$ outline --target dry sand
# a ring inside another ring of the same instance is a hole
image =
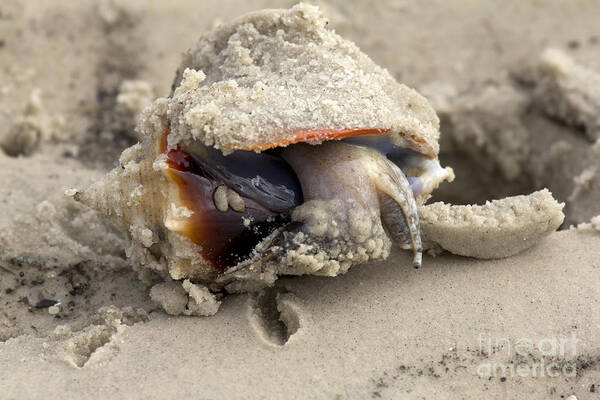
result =
[[[135,115],[157,95],[167,95],[183,50],[192,46],[201,33],[217,23],[257,8],[292,6],[291,1],[182,1],[178,2],[106,1],[71,2],[4,0],[0,6],[0,183],[0,395],[1,399],[134,398],[468,398],[594,398],[600,390],[599,282],[600,260],[600,171],[598,144],[598,99],[600,32],[597,23],[600,5],[594,1],[497,2],[319,1],[337,32],[350,39],[401,82],[425,94],[441,118],[441,161],[455,169],[457,181],[443,185],[431,200],[467,204],[548,188],[565,204],[566,224],[580,224],[578,228],[554,233],[537,246],[507,259],[483,261],[448,255],[425,257],[422,271],[409,269],[409,255],[395,251],[386,262],[362,265],[337,278],[309,277],[285,278],[263,294],[226,296],[217,315],[207,318],[166,316],[149,298],[149,288],[128,265],[123,237],[100,216],[63,196],[64,189],[87,186],[114,166],[120,152],[135,141]],[[559,376],[539,376],[541,363]],[[175,311],[190,305],[169,304]]]

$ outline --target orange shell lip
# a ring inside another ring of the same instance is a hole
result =
[[[298,131],[291,135],[286,137],[279,141],[268,143],[253,144],[249,145],[235,146],[237,149],[246,150],[260,151],[306,141],[319,141],[344,138],[357,135],[382,136],[388,135],[391,132],[387,129],[370,128],[372,129],[324,129],[302,130]]]
[[[349,129],[323,129],[301,130],[297,131],[291,135],[285,137],[281,140],[269,143],[242,144],[230,145],[230,147],[239,150],[261,151],[278,147],[281,147],[300,142],[334,140],[339,140],[347,137],[356,136],[385,136],[391,133],[390,129],[374,128],[353,128]],[[428,158],[433,159],[436,155],[432,147],[423,139],[414,135],[404,136],[408,146],[413,150],[422,154]]]
[[[269,143],[239,144],[229,145],[230,148],[238,150],[259,151],[285,146],[300,142],[311,141],[338,140],[348,137],[355,136],[385,136],[391,133],[390,129],[376,128],[353,128],[349,129],[322,129],[300,130],[291,135],[285,137],[281,140]],[[421,154],[430,159],[434,159],[436,154],[432,147],[422,138],[415,135],[410,135],[404,137],[409,148]],[[166,139],[170,131],[168,126],[161,136],[162,140],[159,147],[159,153],[165,152],[167,148],[167,143]]]

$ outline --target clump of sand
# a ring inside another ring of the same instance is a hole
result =
[[[578,224],[576,227],[577,230],[583,232],[600,232],[600,215],[597,215],[599,216],[592,217],[590,221]]]
[[[119,87],[119,92],[116,98],[115,118],[121,121],[121,130],[134,136],[136,140],[140,141],[144,139],[135,128],[137,124],[137,118],[146,107],[152,103],[156,96],[150,83],[142,80],[123,80]]]
[[[455,254],[487,259],[507,257],[516,254],[537,243],[542,238],[555,231],[562,223],[564,219],[563,208],[565,203],[558,203],[547,189],[524,196],[509,197],[499,200],[494,200],[483,205],[452,206],[444,203],[434,203],[420,209],[421,225],[425,239]]]
[[[542,55],[539,67],[539,83],[534,94],[537,101],[548,115],[552,116],[572,125],[583,127],[589,138],[595,140],[600,138],[600,117],[598,113],[600,109],[600,74],[576,63],[574,59],[558,49],[547,49]]]
[[[184,280],[182,285],[172,281],[166,282],[153,286],[150,292],[150,296],[155,303],[161,306],[162,309],[169,314],[174,315],[188,315],[205,316],[214,315],[218,310],[221,303],[210,293],[206,287],[194,284],[188,280]]]
[[[16,119],[12,127],[7,134],[0,138],[0,146],[5,153],[11,156],[30,155],[39,147],[42,142],[61,140],[66,140],[64,133],[65,120],[63,116],[49,114],[44,104],[42,98],[42,91],[39,89],[34,89],[31,93],[29,98],[20,117]]]

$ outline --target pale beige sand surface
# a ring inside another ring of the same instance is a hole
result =
[[[3,398],[76,399],[83,395],[99,398],[345,398],[512,398],[545,399],[576,394],[579,399],[595,398],[588,388],[599,381],[598,313],[600,290],[597,284],[600,274],[598,234],[570,231],[557,233],[537,247],[511,259],[495,261],[477,261],[457,257],[427,258],[427,268],[417,271],[401,266],[410,260],[407,254],[394,253],[388,262],[355,269],[338,278],[282,279],[263,302],[246,295],[228,297],[215,317],[203,318],[168,317],[161,313],[150,313],[150,321],[123,327],[97,344],[103,346],[93,352],[79,370],[60,359],[61,339],[24,336],[12,339],[0,345],[0,386],[5,390]],[[490,379],[477,375],[492,364],[541,364],[574,365],[576,377],[552,377],[510,376],[502,383],[500,371]],[[518,340],[530,340],[535,347],[544,339],[566,342],[564,356],[542,341],[543,352],[514,347]],[[288,317],[287,329],[269,318],[277,307]]]
[[[49,1],[3,0],[0,4],[0,342],[0,399],[139,398],[451,398],[596,398],[600,390],[599,281],[600,265],[600,166],[597,113],[600,66],[600,4],[595,1],[494,2],[440,1],[318,1],[339,34],[351,40],[399,81],[425,95],[441,118],[440,160],[456,170],[456,181],[441,186],[431,201],[473,204],[548,188],[564,206],[565,227],[579,223],[579,228],[554,233],[536,246],[508,259],[482,261],[446,254],[425,257],[423,270],[411,270],[408,255],[395,250],[386,262],[358,266],[339,278],[287,277],[264,294],[227,296],[214,317],[169,317],[149,298],[150,287],[128,264],[123,236],[100,216],[63,196],[65,189],[88,186],[114,167],[121,150],[135,142],[135,115],[156,96],[167,96],[182,54],[205,31],[242,13],[267,7],[290,7],[294,1]],[[541,362],[559,377],[538,376]],[[178,311],[194,305],[185,301],[167,305]],[[539,211],[534,204],[528,218],[535,219]],[[170,287],[159,287],[170,301]]]

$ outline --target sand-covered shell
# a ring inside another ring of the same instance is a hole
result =
[[[247,291],[271,284],[281,274],[311,274],[331,276],[346,272],[351,265],[387,258],[393,242],[413,252],[413,265],[420,266],[423,248],[418,211],[426,218],[430,246],[448,242],[448,231],[465,234],[465,230],[451,231],[447,217],[440,235],[435,221],[443,213],[456,216],[442,207],[423,214],[424,204],[441,181],[453,179],[452,169],[439,166],[439,119],[424,97],[394,79],[353,44],[327,28],[327,21],[316,7],[301,4],[287,10],[268,10],[252,13],[203,35],[196,46],[186,53],[175,79],[170,97],[158,99],[142,113],[138,130],[143,140],[123,152],[119,166],[90,188],[76,193],[76,199],[108,215],[127,232],[130,242],[128,256],[142,274],[207,285],[210,290]],[[550,197],[551,221],[533,232],[534,236],[556,229],[561,207]]]
[[[144,140],[123,152],[119,166],[95,185],[77,194],[79,200],[109,215],[128,232],[130,239],[129,258],[142,270],[153,270],[176,279],[189,279],[210,284],[216,282],[225,268],[215,268],[194,235],[208,229],[205,215],[191,207],[182,188],[180,161],[195,148],[220,150],[219,156],[211,152],[207,157],[224,157],[243,152],[251,154],[304,142],[313,144],[353,137],[383,138],[386,146],[407,150],[437,164],[439,120],[425,99],[413,90],[396,82],[386,70],[377,66],[353,44],[327,28],[327,22],[315,6],[299,5],[287,10],[267,10],[246,15],[203,36],[195,47],[186,53],[169,98],[160,98],[144,111],[139,128]],[[305,228],[295,231],[286,227],[286,241],[295,244],[279,255],[270,267],[237,268],[236,279],[271,283],[279,273],[334,275],[346,271],[351,265],[388,256],[391,242],[378,216],[366,211],[340,210],[334,198],[327,198],[317,207],[300,207],[288,216],[290,222],[301,221]],[[244,213],[237,192],[218,185],[212,188],[214,208],[226,213]],[[450,169],[438,169],[429,186],[415,193],[420,204],[439,182],[452,177]],[[358,158],[377,157],[375,150],[357,152],[345,147]],[[220,233],[213,223],[211,232],[201,233],[210,240],[217,240]],[[266,241],[259,258],[278,243]],[[412,213],[416,220],[416,204],[411,195],[405,193],[411,200]],[[302,240],[312,234],[318,235],[319,241]],[[271,228],[260,240],[276,231]],[[325,249],[318,246],[326,241]]]
[[[228,153],[235,149],[259,150],[303,140],[327,140],[336,131],[362,129],[379,130],[390,135],[394,143],[402,147],[412,146],[420,152],[435,158],[439,150],[439,119],[425,98],[412,89],[395,81],[388,71],[378,66],[353,43],[344,39],[327,27],[327,20],[316,7],[301,4],[287,10],[265,10],[245,15],[202,36],[195,47],[185,53],[173,85],[174,89],[168,107],[170,129],[169,147],[193,139]]]

